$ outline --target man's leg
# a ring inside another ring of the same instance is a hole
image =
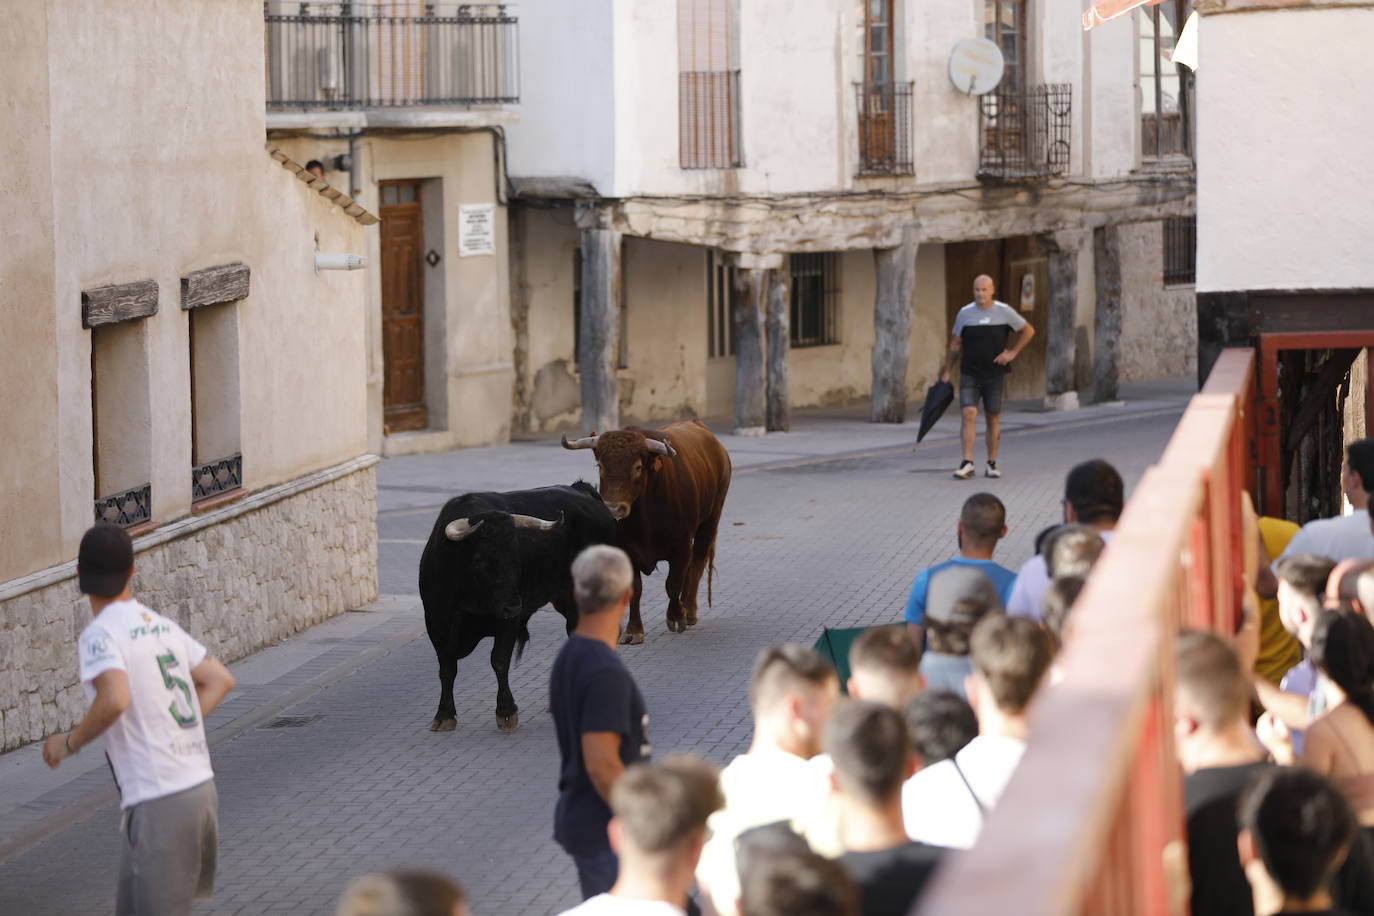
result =
[[[962,416],[961,429],[961,436],[963,452],[963,461],[955,473],[956,478],[967,479],[973,475],[973,455],[976,438],[977,405],[980,395],[980,391],[977,381],[969,376],[960,374],[959,398]]]
[[[1005,385],[1005,377],[999,377],[985,382],[983,390],[983,404],[986,416],[987,453],[988,457],[988,476],[993,477],[1000,476],[1000,472],[996,467],[1000,445],[1000,416]]]
[[[602,852],[587,856],[574,856],[580,888],[584,900],[609,891],[615,884],[618,874],[618,858],[612,850],[608,849]]]
[[[190,914],[193,899],[207,899],[213,887],[217,839],[217,797],[213,780],[181,792],[138,804],[126,812],[120,868],[119,891],[116,910],[117,914]]]
[[[986,413],[986,431],[988,459],[991,463],[997,461],[1000,443],[1000,414]]]
[[[963,460],[972,462],[976,440],[976,421],[978,412],[976,407],[970,406],[962,408],[962,434]]]

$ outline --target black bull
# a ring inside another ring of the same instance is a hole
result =
[[[578,484],[504,493],[470,493],[450,500],[439,514],[420,560],[419,585],[427,632],[440,664],[441,698],[430,730],[447,731],[457,728],[453,689],[458,660],[467,657],[484,637],[494,638],[490,661],[498,682],[496,715],[498,728],[506,732],[518,726],[518,709],[507,681],[513,651],[528,642],[528,621],[534,612],[550,602],[565,618],[570,633],[577,621],[570,567],[577,554],[590,545],[616,543],[615,521],[591,484]]]

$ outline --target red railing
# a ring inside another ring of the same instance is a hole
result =
[[[1188,913],[1188,886],[1181,771],[1174,754],[1172,705],[1174,639],[1181,625],[1233,632],[1239,620],[1253,526],[1242,490],[1248,487],[1254,429],[1255,368],[1253,351],[1225,351],[1200,393],[1193,398],[1158,463],[1146,472],[1126,507],[1110,548],[1096,567],[1072,614],[1070,634],[1058,662],[1063,681],[1042,691],[1032,711],[1030,747],[972,851],[951,857],[915,912],[923,916],[1019,913],[1028,916],[1155,916]]]

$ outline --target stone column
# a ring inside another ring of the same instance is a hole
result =
[[[1119,228],[1116,224],[1094,228],[1093,237],[1095,288],[1094,343],[1093,352],[1093,400],[1098,403],[1117,400],[1118,396],[1121,332],[1122,328],[1121,299],[1122,285],[1120,263]]]
[[[766,427],[766,388],[764,302],[771,259],[764,259],[752,255],[742,254],[737,256],[732,301],[732,320],[736,341],[736,377],[734,431],[736,435],[755,436],[764,434]]]
[[[767,299],[766,312],[767,357],[766,386],[766,430],[771,431],[787,431],[790,424],[789,366],[790,346],[790,277],[786,266],[772,271]]]
[[[1046,334],[1046,407],[1050,409],[1071,410],[1078,408],[1077,393],[1074,389],[1075,332],[1077,303],[1077,260],[1079,251],[1085,239],[1081,231],[1070,230],[1043,236],[1038,241],[1047,254],[1049,289],[1046,328],[1036,330]]]
[[[872,373],[871,422],[902,423],[906,417],[907,384],[916,256],[919,240],[919,225],[912,223],[903,227],[899,246],[893,248],[875,250],[876,285],[874,318],[875,336],[871,357]]]
[[[582,408],[582,425],[585,431],[605,432],[619,428],[619,394],[617,374],[620,340],[621,233],[608,228],[582,228],[581,233],[581,256],[580,325],[578,347]]]

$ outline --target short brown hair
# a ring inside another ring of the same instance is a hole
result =
[[[1064,627],[1069,613],[1085,585],[1085,579],[1078,576],[1063,576],[1053,579],[1043,598],[1043,616],[1046,627],[1062,642]]]
[[[686,755],[672,755],[654,763],[635,763],[616,781],[611,794],[610,807],[633,846],[644,853],[658,853],[672,850],[697,831],[703,829],[709,816],[724,806],[725,800],[720,789],[717,769],[698,758]]]
[[[824,748],[832,759],[836,776],[843,791],[872,804],[884,803],[901,791],[911,750],[906,724],[901,713],[883,704],[861,700],[850,700],[841,704],[832,715],[825,729]]]
[[[458,905],[467,903],[463,888],[440,873],[418,870],[371,873],[362,876],[351,882],[336,907],[336,916],[450,916]]]
[[[767,646],[758,654],[751,679],[749,694],[751,705],[756,711],[770,706],[783,696],[800,689],[821,687],[833,680],[838,681],[838,673],[831,663],[814,650],[795,645]]]
[[[1182,631],[1176,642],[1176,676],[1178,688],[1193,704],[1203,725],[1209,728],[1220,727],[1246,715],[1249,708],[1249,684],[1236,652],[1225,640],[1213,633],[1200,631]]]
[[[998,540],[1005,526],[1006,510],[1001,500],[991,493],[981,492],[972,495],[963,503],[960,518],[964,531],[972,538],[982,543]]]
[[[952,655],[969,655],[971,634],[976,626],[990,611],[987,603],[970,598],[955,602],[949,610],[948,620],[940,620],[927,616],[924,623],[930,651]]]
[[[842,864],[811,852],[798,851],[763,852],[751,858],[750,864],[742,878],[740,904],[741,916],[791,916],[802,913],[812,916],[859,916],[858,889]]]
[[[874,627],[866,630],[855,640],[850,649],[849,660],[851,670],[869,668],[900,677],[914,675],[919,672],[920,656],[912,640],[901,625]]]
[[[974,628],[970,642],[970,654],[974,669],[987,686],[998,708],[1008,715],[1020,714],[1030,702],[1053,657],[1049,634],[1030,618],[992,614],[985,617]]]
[[[1335,561],[1325,557],[1304,554],[1281,557],[1275,564],[1274,569],[1275,575],[1301,596],[1305,604],[1314,611],[1322,607],[1329,578],[1336,565]]]
[[[1066,576],[1086,577],[1105,549],[1105,541],[1095,530],[1086,525],[1065,525],[1055,531],[1046,545],[1045,559],[1047,571],[1051,578]]]

